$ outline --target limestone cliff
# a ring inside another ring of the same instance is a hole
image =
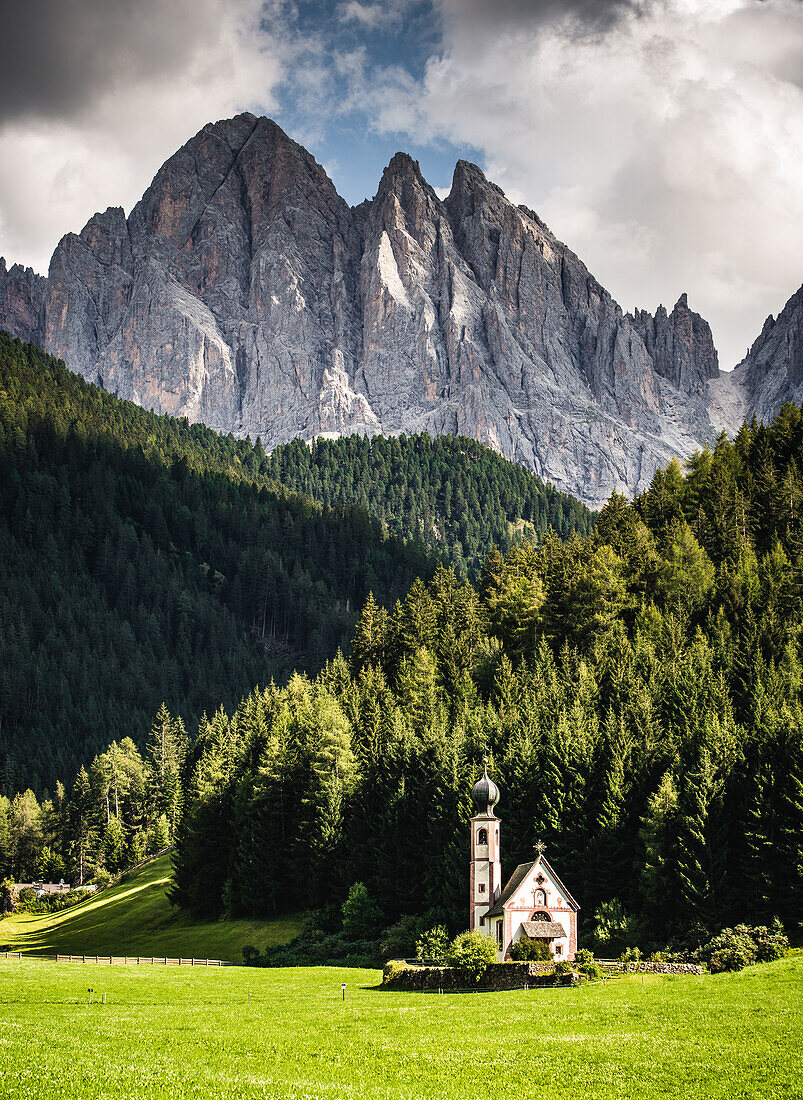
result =
[[[803,285],[789,300],[777,318],[768,317],[759,336],[750,349],[746,357],[733,372],[734,382],[744,393],[747,413],[765,421],[771,418],[785,402],[803,403]]]
[[[141,404],[242,435],[260,436],[265,446],[322,433],[428,431],[472,435],[591,504],[601,504],[615,488],[630,494],[645,488],[657,466],[713,440],[723,414],[712,415],[709,383],[720,375],[709,327],[681,297],[671,313],[626,315],[574,254],[529,210],[513,205],[473,164],[458,162],[450,195],[441,202],[411,158],[400,152],[389,162],[374,200],[350,209],[318,163],[270,120],[245,114],[206,127],[165,163],[128,219],[118,207],[94,216],[80,234],[65,235],[53,255],[47,282],[0,269],[0,324],[41,343],[76,371]]]
[[[27,342],[32,341],[39,344],[43,343],[44,308],[47,285],[47,279],[34,273],[31,268],[24,268],[17,264],[8,269],[4,258],[0,256],[0,325],[15,336]]]

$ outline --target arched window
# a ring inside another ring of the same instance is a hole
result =
[[[477,845],[488,845],[488,836],[486,828],[479,828],[477,835]]]
[[[548,912],[540,911],[536,911],[532,915],[531,920],[535,922],[551,922],[552,918]]]
[[[535,891],[534,900],[534,905],[546,905],[546,894],[543,889],[539,889]]]

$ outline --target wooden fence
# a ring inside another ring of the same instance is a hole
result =
[[[12,951],[0,951],[0,958],[23,960],[44,960],[99,965],[154,965],[177,966],[212,966],[217,967],[243,965],[228,961],[213,959],[130,956],[83,955],[51,954],[30,954]]]

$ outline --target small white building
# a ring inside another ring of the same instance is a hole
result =
[[[544,941],[555,959],[573,960],[577,948],[578,906],[543,854],[543,844],[536,845],[536,858],[531,862],[520,864],[503,887],[500,852],[500,822],[493,810],[499,800],[499,789],[488,775],[486,765],[483,776],[472,788],[472,797],[478,812],[471,820],[471,838],[469,927],[497,940],[499,961],[509,957],[511,945],[524,936]]]

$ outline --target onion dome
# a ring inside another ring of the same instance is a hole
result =
[[[487,768],[487,763],[485,763],[483,776],[475,783],[472,789],[472,798],[479,814],[484,814],[494,817],[494,808],[500,799],[500,793],[498,788],[488,775]]]

